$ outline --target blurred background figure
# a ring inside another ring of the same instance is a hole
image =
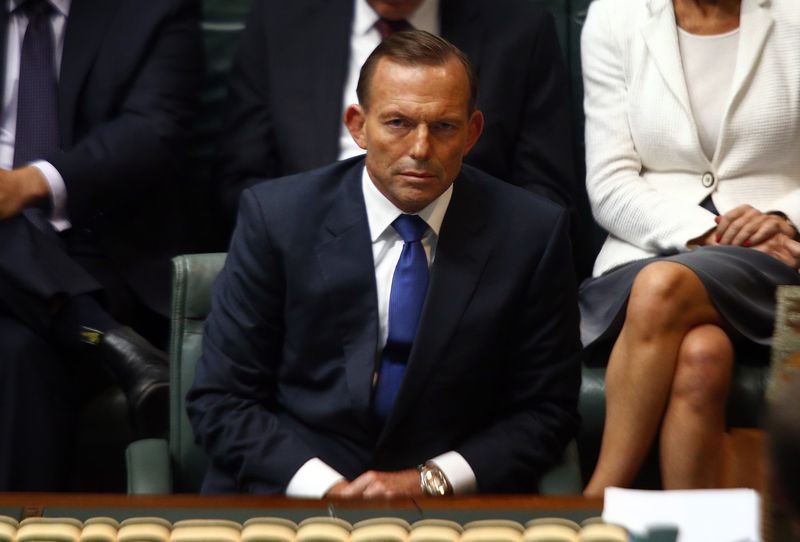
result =
[[[169,256],[178,251],[183,224],[180,202],[184,186],[178,181],[203,68],[199,21],[200,3],[196,0],[7,0],[0,14],[0,42],[4,47],[0,125],[0,346],[0,491],[67,490],[77,412],[91,394],[114,379],[127,395],[131,417],[141,435],[160,433],[167,423],[167,355],[151,343],[165,346],[169,300]]]

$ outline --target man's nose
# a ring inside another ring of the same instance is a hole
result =
[[[413,159],[422,161],[427,160],[430,156],[430,131],[426,123],[419,123],[412,134],[413,140],[410,155]]]

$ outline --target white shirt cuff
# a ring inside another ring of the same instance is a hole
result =
[[[63,178],[53,165],[46,161],[39,160],[30,164],[40,170],[48,184],[51,197],[51,202],[52,212],[48,219],[54,228],[58,231],[64,231],[72,226],[67,216],[66,209],[67,196],[66,187]]]
[[[286,493],[287,497],[304,498],[321,498],[338,482],[345,480],[343,476],[318,458],[312,458],[305,463],[294,475],[287,486]]]
[[[454,451],[450,451],[431,459],[430,462],[437,466],[446,476],[452,487],[454,495],[475,493],[477,486],[475,474],[468,463],[460,453]]]

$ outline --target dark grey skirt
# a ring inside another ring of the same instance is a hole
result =
[[[668,256],[650,258],[626,264],[601,276],[587,279],[580,285],[579,296],[581,319],[581,339],[587,350],[587,363],[593,365],[604,364],[624,322],[625,311],[633,281],[642,268],[655,261],[673,261],[687,266],[700,278],[709,294],[710,298],[725,322],[725,329],[737,349],[754,350],[767,349],[771,342],[775,310],[775,292],[777,285],[800,285],[800,273],[770,256],[752,249],[733,246],[713,246]]]

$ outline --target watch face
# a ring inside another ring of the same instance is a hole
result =
[[[422,472],[424,490],[428,495],[442,496],[447,493],[448,483],[443,473],[437,468],[426,467]]]

